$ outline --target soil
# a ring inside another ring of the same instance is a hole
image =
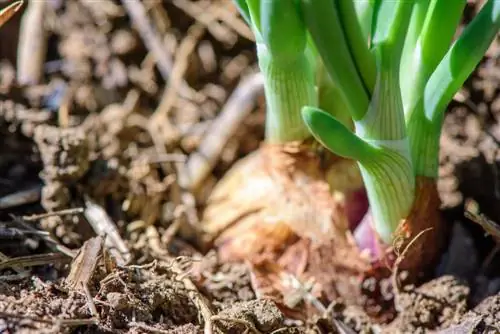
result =
[[[188,160],[220,129],[214,126],[242,80],[257,71],[252,35],[231,4],[216,0],[128,1],[46,0],[44,19],[30,18],[40,28],[27,35],[21,17],[29,12],[25,7],[0,29],[0,282],[0,333],[211,333],[284,333],[500,333],[500,220],[500,39],[496,40],[482,62],[449,107],[443,127],[438,188],[443,218],[452,227],[449,242],[439,264],[428,273],[429,279],[419,286],[408,285],[403,278],[395,290],[388,279],[348,282],[361,289],[370,307],[363,309],[347,297],[313,298],[313,282],[302,282],[286,276],[290,288],[275,299],[264,298],[259,275],[273,273],[273,263],[225,262],[210,246],[198,223],[209,195],[217,182],[235,163],[259,148],[264,134],[264,98],[261,91],[254,99],[252,108],[235,129],[222,128],[232,133],[194,191],[180,183],[191,172]],[[22,47],[30,47],[40,66],[29,66],[15,56]],[[468,1],[466,20],[479,8],[479,2]],[[30,81],[21,85],[15,78],[18,73],[28,73]],[[328,254],[317,252],[317,271],[321,271],[321,262]],[[288,252],[295,257],[304,246],[298,243]],[[347,273],[339,272],[326,277],[330,280]],[[286,280],[277,271],[274,280]]]

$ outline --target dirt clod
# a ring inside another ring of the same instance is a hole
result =
[[[283,325],[284,317],[273,301],[266,300],[254,300],[247,302],[239,302],[219,312],[218,316],[228,319],[238,319],[243,320],[252,324],[259,330],[266,333],[278,329]],[[231,334],[242,333],[246,330],[246,326],[240,323],[228,321],[220,321],[220,328],[225,333]]]
[[[409,287],[405,289],[397,296],[396,305],[399,311],[399,315],[391,325],[398,332],[404,333],[408,332],[417,333],[423,333],[423,329],[437,329],[449,327],[458,317],[466,312],[467,302],[467,298],[469,294],[469,288],[451,276],[443,276],[424,284],[416,289]]]
[[[374,333],[374,329],[371,321],[367,314],[359,307],[350,305],[346,305],[340,301],[336,301],[329,306],[328,320],[333,327],[335,320],[340,321],[344,324],[349,328],[357,333],[366,334],[370,334]],[[336,319],[333,321],[331,320]]]
[[[487,298],[484,300],[472,310],[463,316],[459,323],[463,323],[472,321],[475,319],[480,319],[475,323],[475,327],[473,333],[484,333],[491,334],[500,332],[500,295],[496,295]]]
[[[34,139],[38,146],[44,165],[43,177],[48,180],[56,180],[66,182],[75,181],[82,177],[89,168],[89,151],[85,133],[80,128],[71,128],[63,129],[51,126],[42,125],[35,129],[35,135]]]

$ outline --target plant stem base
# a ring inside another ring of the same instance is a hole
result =
[[[356,162],[339,158],[327,153],[323,157],[309,144],[291,143],[283,145],[264,144],[259,150],[239,161],[219,182],[209,200],[202,219],[203,228],[216,248],[222,261],[247,261],[257,266],[267,263],[278,264],[283,271],[299,278],[313,277],[320,287],[320,295],[328,295],[328,299],[355,294],[352,289],[359,289],[359,281],[353,280],[370,267],[368,261],[362,257],[350,233],[348,217],[361,216],[355,213],[348,213],[350,206],[344,199],[356,198],[351,195],[362,188],[362,181]],[[366,210],[367,202],[364,208],[357,203],[352,203],[354,210]]]
[[[447,244],[451,230],[451,225],[443,220],[440,209],[441,202],[438,193],[435,179],[427,177],[419,176],[416,180],[416,196],[412,211],[409,216],[401,225],[397,235],[405,240],[399,248],[402,251],[411,241],[411,243],[399,269],[408,271],[413,280],[419,281],[430,274],[437,264]]]

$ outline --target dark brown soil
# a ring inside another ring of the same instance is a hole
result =
[[[214,164],[195,187],[185,186],[186,175],[196,177],[202,168],[192,168],[189,160],[222,130],[215,127],[238,84],[257,70],[252,35],[227,1],[138,1],[138,8],[124,7],[120,1],[46,0],[44,20],[30,22],[38,26],[36,39],[22,41],[21,17],[26,8],[0,29],[0,270],[0,333],[211,333],[266,333],[500,333],[500,252],[495,248],[500,236],[500,43],[498,39],[448,110],[442,136],[438,190],[444,219],[451,227],[449,245],[438,266],[428,273],[431,279],[420,286],[402,285],[394,290],[389,279],[348,282],[359,287],[371,305],[365,310],[348,298],[315,298],[313,281],[301,281],[277,272],[265,282],[271,289],[273,282],[286,281],[289,289],[272,299],[265,298],[259,274],[264,269],[247,262],[225,263],[207,243],[199,221],[212,188],[236,161],[258,149],[264,134],[264,98],[261,92],[251,99],[254,106],[236,127],[224,126],[232,135],[222,143],[222,152],[215,152]],[[33,48],[33,59],[41,59],[41,73],[31,73],[33,81],[22,85],[16,82],[16,74],[30,69],[15,57],[20,48],[40,43],[41,47]],[[143,8],[152,31],[144,40],[144,21],[134,23]],[[473,200],[478,209],[466,218],[464,212]],[[329,254],[317,253],[317,272]],[[468,17],[479,7],[471,1],[467,6]],[[161,52],[155,51],[153,37],[158,37]],[[333,283],[337,274],[322,278]],[[265,269],[272,273],[272,262]],[[348,276],[348,269],[338,275]]]

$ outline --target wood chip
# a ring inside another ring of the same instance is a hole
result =
[[[97,236],[86,241],[72,262],[70,272],[66,279],[67,286],[72,289],[82,289],[86,287],[90,280],[97,266],[100,254],[102,253],[103,243],[103,236]]]

